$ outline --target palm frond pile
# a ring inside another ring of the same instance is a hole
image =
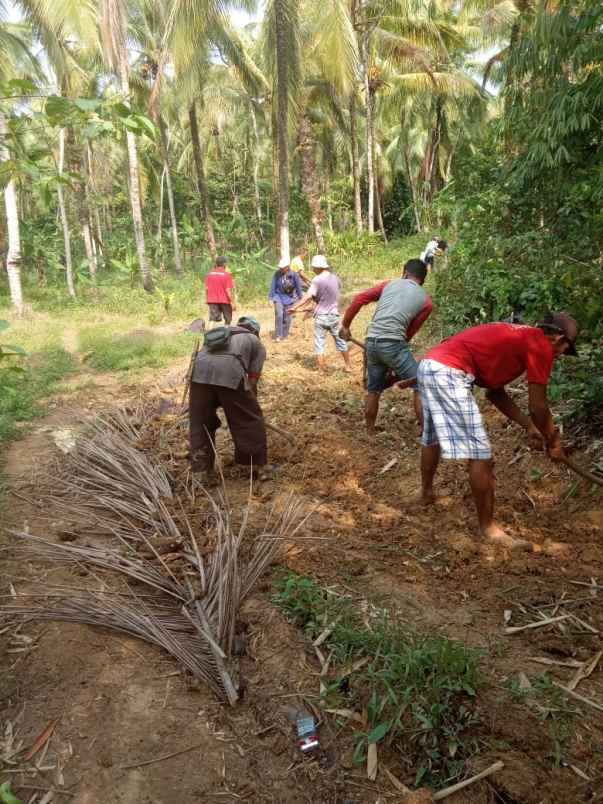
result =
[[[83,569],[99,589],[74,594],[68,587],[27,596],[28,603],[15,602],[0,607],[0,615],[21,620],[56,620],[100,626],[133,636],[165,649],[185,670],[210,687],[219,698],[233,705],[239,697],[230,666],[238,614],[241,604],[266,569],[276,559],[285,541],[294,538],[307,519],[301,502],[290,497],[278,515],[273,508],[261,532],[254,535],[248,525],[248,504],[237,527],[224,493],[213,497],[203,490],[185,489],[184,500],[172,490],[177,482],[155,457],[139,448],[146,420],[140,409],[130,416],[123,411],[100,419],[83,434],[59,476],[55,497],[65,509],[76,508],[79,515],[89,516],[96,544],[79,545],[60,543],[25,532],[13,532],[19,559]],[[200,495],[205,504],[205,533],[193,526],[185,510],[191,501],[198,508]],[[99,534],[110,532],[113,538],[101,540]]]

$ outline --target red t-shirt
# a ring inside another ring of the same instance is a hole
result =
[[[554,353],[552,345],[541,330],[531,326],[503,323],[489,323],[467,329],[445,340],[427,352],[426,357],[473,375],[478,386],[489,388],[501,388],[527,371],[527,381],[546,386],[551,373]]]
[[[220,267],[214,267],[205,279],[206,293],[206,300],[208,304],[218,303],[221,304],[230,304],[231,300],[226,291],[233,288],[233,281],[230,272]]]

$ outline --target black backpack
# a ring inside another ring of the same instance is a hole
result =
[[[282,292],[286,294],[291,296],[295,291],[295,284],[293,280],[286,274],[281,280],[281,288]]]

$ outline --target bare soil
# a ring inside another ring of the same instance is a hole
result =
[[[339,356],[332,354],[324,376],[314,370],[310,341],[299,322],[289,343],[271,343],[260,397],[268,420],[291,433],[291,442],[269,433],[271,460],[279,466],[277,481],[257,486],[252,503],[257,516],[291,489],[319,505],[303,533],[307,539],[289,548],[283,564],[327,586],[396,610],[419,632],[447,635],[487,650],[478,707],[486,736],[472,769],[476,772],[501,758],[505,770],[449,799],[452,804],[498,802],[509,804],[568,804],[597,800],[603,789],[603,712],[574,701],[571,731],[556,754],[551,715],[543,720],[535,709],[509,695],[508,684],[523,672],[530,678],[545,671],[565,685],[576,671],[559,665],[538,665],[532,658],[586,660],[601,649],[601,595],[571,581],[603,583],[601,494],[540,454],[528,451],[522,436],[491,409],[484,409],[496,456],[498,516],[510,533],[532,543],[530,552],[511,552],[484,543],[476,534],[475,517],[462,465],[441,465],[438,504],[429,510],[418,505],[418,437],[408,392],[389,391],[383,396],[379,435],[372,441],[363,434],[361,356],[355,354],[355,375],[345,375]],[[26,764],[28,773],[3,774],[23,801],[38,801],[51,786],[60,787],[53,800],[89,804],[182,804],[197,802],[379,802],[404,800],[382,769],[375,783],[367,781],[365,768],[352,764],[353,733],[318,711],[322,752],[316,760],[301,757],[287,713],[291,706],[317,703],[320,667],[303,634],[283,618],[270,601],[271,582],[283,568],[278,566],[245,605],[246,653],[240,666],[246,694],[237,708],[223,707],[208,691],[194,685],[156,648],[97,629],[59,623],[29,624],[18,631],[0,629],[2,647],[0,692],[4,724],[11,723],[27,747],[54,720],[58,721],[40,770],[31,770],[39,755]],[[52,439],[53,429],[70,427],[149,388],[165,398],[179,399],[186,360],[130,388],[110,380],[57,399],[48,418],[7,450],[5,470],[11,486],[4,512],[6,523],[46,536],[60,531],[59,517],[38,494],[39,479],[51,473],[60,456]],[[564,595],[585,600],[574,612],[597,632],[547,627],[505,635],[505,611],[512,611],[510,625],[529,623],[528,606],[547,606]],[[6,553],[2,595],[54,583],[52,573],[40,566],[17,565]],[[249,483],[225,460],[226,483],[234,509],[247,504]],[[414,772],[395,751],[383,750],[379,762],[405,784],[413,783]],[[603,705],[603,662],[576,692]],[[95,580],[73,574],[67,579],[74,588]],[[229,440],[223,436],[221,451],[229,452]]]

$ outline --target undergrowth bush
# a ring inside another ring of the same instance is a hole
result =
[[[332,708],[350,708],[367,713],[367,728],[356,732],[355,761],[364,761],[369,743],[382,742],[399,750],[417,770],[415,782],[441,788],[462,776],[466,761],[479,749],[475,735],[478,718],[475,708],[475,695],[480,682],[479,663],[481,652],[444,637],[418,635],[402,625],[392,614],[373,607],[360,612],[351,599],[335,595],[319,587],[312,579],[291,573],[276,583],[272,600],[290,621],[303,628],[309,639],[315,639],[328,625],[335,624],[326,644],[342,674],[327,690],[324,701]],[[364,658],[369,660],[361,666],[355,663]]]

